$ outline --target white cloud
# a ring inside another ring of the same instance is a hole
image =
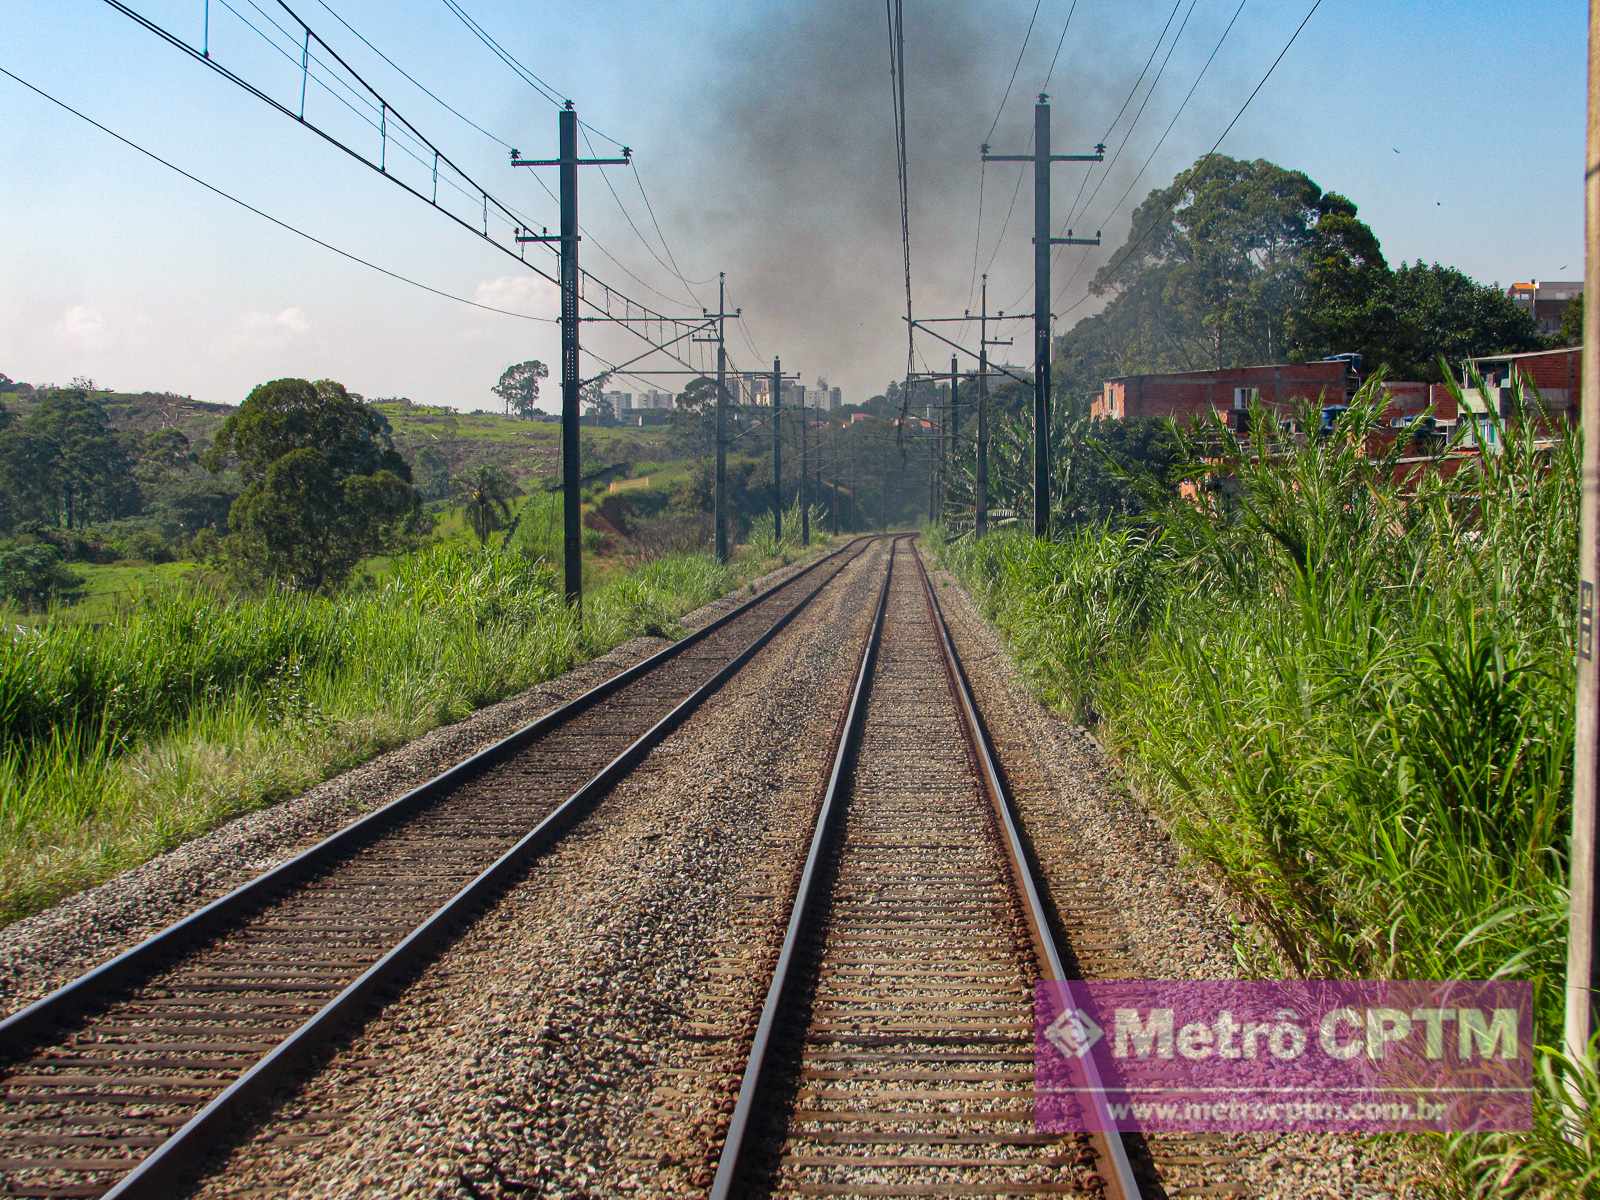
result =
[[[103,313],[91,306],[79,304],[69,307],[54,326],[57,336],[78,348],[94,349],[104,346],[107,340],[107,323]]]
[[[254,311],[244,313],[237,321],[228,343],[235,349],[251,347],[277,348],[305,335],[311,330],[311,323],[304,310],[297,306],[290,306],[273,313]]]
[[[477,283],[473,297],[478,303],[533,316],[555,316],[558,305],[558,297],[555,289],[546,281],[531,275],[497,277]]]
[[[291,306],[280,311],[272,317],[272,323],[278,327],[296,335],[303,334],[309,331],[310,323],[303,310],[296,306]]]

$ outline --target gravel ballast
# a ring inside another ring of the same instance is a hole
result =
[[[93,888],[67,898],[48,909],[0,929],[0,1014],[17,1010],[363,816],[668,644],[664,639],[644,637],[628,641],[599,658],[338,775],[298,797],[249,813]],[[800,571],[810,558],[782,567],[681,619],[687,630],[699,629],[760,591]]]

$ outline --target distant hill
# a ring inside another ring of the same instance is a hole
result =
[[[422,405],[403,398],[371,401],[390,422],[397,447],[410,462],[426,445],[438,450],[455,478],[481,465],[495,465],[523,486],[556,474],[559,442],[559,423],[552,421],[531,421],[490,412],[465,413],[445,407]],[[218,428],[236,406],[202,401],[173,393],[96,390],[92,394],[104,403],[114,428],[127,433],[144,433],[169,426],[183,431],[197,451],[213,440]],[[666,458],[666,429],[583,428],[582,433],[586,472],[615,464]],[[34,388],[27,384],[14,384],[0,392],[0,401],[21,417],[33,406]]]

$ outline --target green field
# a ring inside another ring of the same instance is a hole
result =
[[[360,578],[332,596],[278,592],[242,597],[177,583],[148,586],[104,625],[57,615],[0,640],[0,923],[31,913],[72,891],[94,884],[240,813],[301,792],[329,775],[562,672],[636,635],[677,636],[677,618],[799,553],[793,543],[742,551],[725,567],[703,554],[672,554],[633,568],[615,567],[586,592],[583,625],[561,600],[558,572],[547,562],[518,551],[484,550],[457,540],[398,557],[375,579]]]

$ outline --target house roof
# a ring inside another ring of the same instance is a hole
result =
[[[1523,352],[1487,355],[1470,357],[1466,361],[1471,363],[1490,362],[1497,362],[1528,359],[1529,358],[1581,353],[1581,347],[1565,347],[1560,348]]]

